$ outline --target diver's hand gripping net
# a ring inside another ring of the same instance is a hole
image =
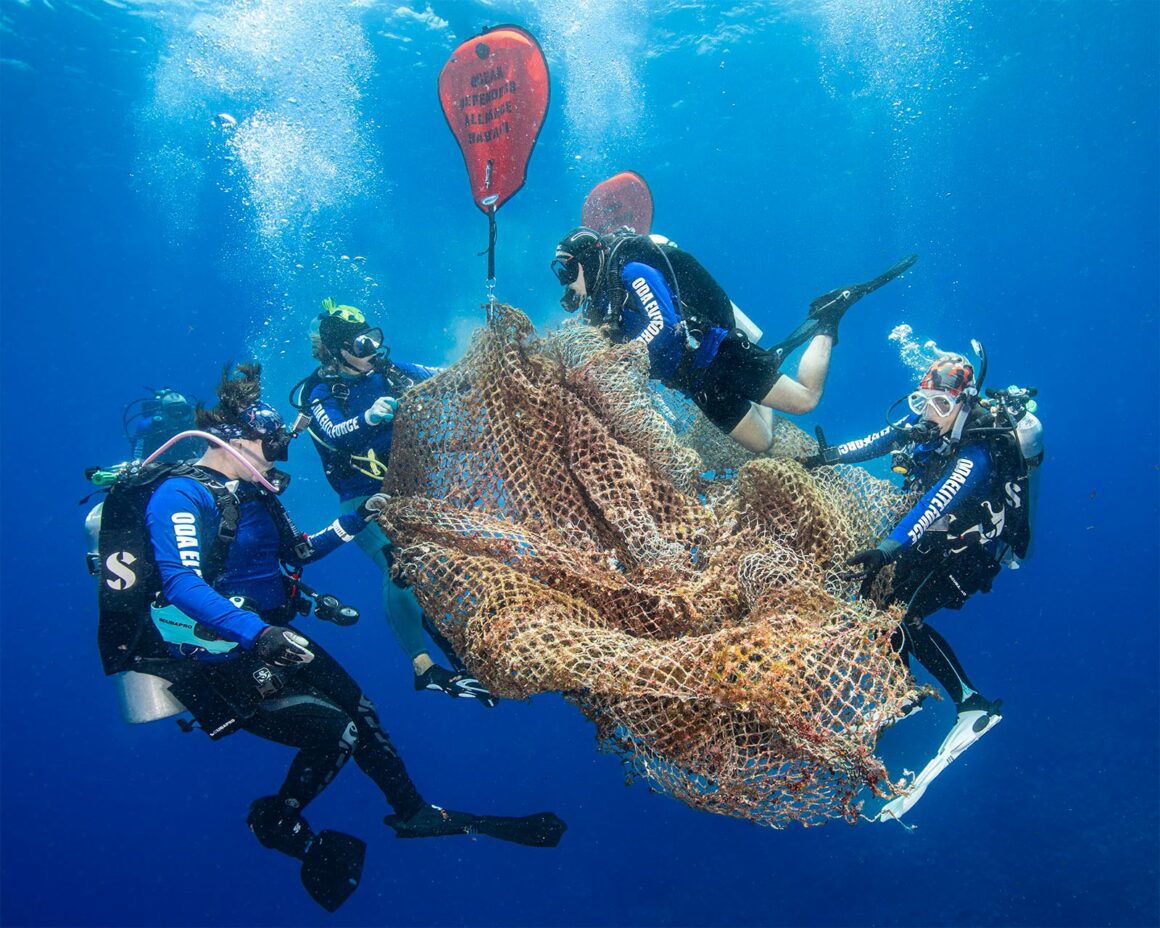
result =
[[[825,468],[809,473],[787,457],[811,452],[813,439],[782,420],[773,457],[754,459],[704,421],[688,403],[650,388],[644,348],[612,345],[599,331],[574,323],[541,340],[521,312],[500,304],[461,362],[409,392],[396,416],[391,468],[384,488],[394,497],[382,520],[396,547],[398,570],[413,586],[422,606],[489,691],[508,699],[561,691],[596,724],[600,744],[623,757],[629,772],[695,807],[772,825],[857,819],[863,787],[888,796],[896,789],[873,750],[879,728],[895,716],[914,685],[888,643],[900,616],[850,601],[852,586],[837,579],[846,556],[875,542],[907,504],[891,485],[854,468]],[[749,459],[732,480],[706,480],[706,462],[722,469]]]

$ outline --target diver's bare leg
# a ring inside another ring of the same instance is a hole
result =
[[[773,415],[770,409],[751,403],[749,411],[741,421],[730,433],[730,437],[754,453],[761,453],[767,451],[773,443]]]
[[[820,334],[813,338],[799,362],[796,379],[783,374],[761,401],[761,406],[791,414],[802,414],[812,412],[820,401],[830,365],[833,340],[829,334]]]

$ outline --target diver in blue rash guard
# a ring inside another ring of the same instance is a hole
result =
[[[916,504],[875,547],[856,552],[846,564],[857,569],[847,578],[861,580],[860,596],[870,597],[880,570],[894,563],[894,575],[882,605],[904,604],[907,612],[893,642],[905,661],[913,654],[954,700],[958,719],[943,748],[962,751],[1001,719],[1000,701],[990,702],[978,692],[947,641],[924,620],[941,608],[960,609],[972,594],[988,591],[1004,563],[1015,567],[1027,553],[1031,537],[1032,472],[1042,461],[1042,428],[1033,413],[1032,392],[1015,388],[987,392],[991,400],[980,400],[973,366],[960,355],[946,355],[933,363],[908,401],[910,414],[867,438],[835,446],[822,444],[818,453],[800,461],[806,467],[860,463],[892,452],[895,473],[906,473],[909,484],[925,492]],[[910,703],[903,714],[919,707]]]
[[[223,376],[218,408],[198,411],[198,422],[215,441],[197,463],[149,465],[123,472],[105,502],[101,530],[101,625],[97,637],[106,673],[134,672],[169,681],[168,690],[214,740],[241,730],[298,749],[278,794],[255,800],[246,821],[261,844],[302,861],[302,883],[320,905],[334,912],[359,885],[366,843],[352,836],[328,830],[315,834],[301,814],[351,758],[379,788],[395,813],[385,820],[402,837],[430,837],[477,832],[535,846],[554,846],[565,827],[551,812],[514,819],[451,812],[423,801],[362,687],[316,642],[287,626],[300,613],[296,568],[324,556],[357,536],[387,500],[380,493],[313,536],[299,533],[275,495],[282,477],[272,463],[286,459],[290,436],[276,411],[260,400],[260,366],[242,365],[236,377]]]
[[[308,431],[321,458],[327,479],[339,496],[343,511],[354,511],[380,489],[387,470],[393,434],[393,421],[399,398],[407,389],[438,372],[435,368],[391,360],[381,328],[371,328],[360,309],[326,300],[311,329],[312,354],[322,365],[293,389],[290,401],[309,422]],[[376,520],[358,537],[358,545],[382,572],[384,612],[401,646],[412,662],[415,689],[438,691],[456,698],[473,698],[490,708],[497,701],[464,667],[445,638],[425,618],[411,596],[394,585],[391,576],[391,543]],[[451,671],[431,660],[424,631],[434,640],[455,668]],[[392,596],[412,599],[392,605]]]
[[[904,272],[918,259],[911,255],[871,281],[835,289],[813,300],[806,320],[776,346],[766,349],[755,344],[739,323],[737,311],[725,290],[692,255],[661,236],[637,235],[628,229],[604,236],[587,227],[577,227],[559,241],[551,270],[566,289],[561,303],[569,313],[583,308],[587,323],[608,327],[614,342],[640,342],[648,347],[651,377],[687,395],[716,426],[752,452],[765,452],[774,440],[774,410],[795,414],[811,412],[820,401],[842,317],[854,303]],[[784,359],[801,345],[806,345],[794,379],[780,371]]]

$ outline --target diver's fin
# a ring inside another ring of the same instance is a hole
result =
[[[834,346],[838,345],[837,327],[845,313],[855,302],[899,276],[918,260],[916,253],[903,259],[882,274],[868,282],[834,289],[816,298],[811,302],[807,318],[779,343],[766,350],[778,363],[799,347],[820,334],[830,335]]]
[[[480,816],[476,819],[475,828],[478,832],[497,839],[534,847],[554,847],[558,845],[567,826],[563,820],[551,812],[541,812],[522,817]]]
[[[460,698],[474,698],[482,705],[488,708],[494,708],[500,701],[469,672],[465,671],[456,674],[451,682]]]
[[[327,911],[333,913],[349,898],[359,885],[365,860],[366,843],[357,837],[331,830],[324,830],[319,834],[306,853],[301,869],[301,880],[304,887],[313,899]]]
[[[998,700],[985,708],[965,710],[959,713],[955,724],[944,740],[937,753],[917,776],[906,793],[893,799],[882,808],[874,820],[879,821],[898,820],[920,800],[928,787],[950,764],[981,737],[1002,720],[1000,712],[1002,700]]]
[[[463,834],[481,834],[505,841],[537,847],[555,847],[566,829],[566,825],[555,813],[543,812],[521,817],[488,816],[445,809],[429,804],[408,819],[403,819],[398,816],[388,816],[384,822],[394,830],[398,838],[413,838],[436,837]]]
[[[913,254],[903,259],[883,273],[869,281],[835,289],[816,298],[810,303],[809,317],[834,326],[852,305],[866,295],[880,288],[900,275],[912,266],[918,259],[918,254]]]

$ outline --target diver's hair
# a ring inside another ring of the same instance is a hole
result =
[[[241,412],[261,398],[261,373],[262,367],[260,363],[245,363],[234,366],[231,361],[224,366],[220,383],[216,391],[219,401],[213,409],[206,409],[199,403],[195,414],[198,427],[203,429],[226,423],[235,423],[239,421]]]
[[[339,361],[330,350],[323,345],[320,340],[312,339],[312,355],[314,359],[318,361],[322,367],[336,370],[339,366]]]

